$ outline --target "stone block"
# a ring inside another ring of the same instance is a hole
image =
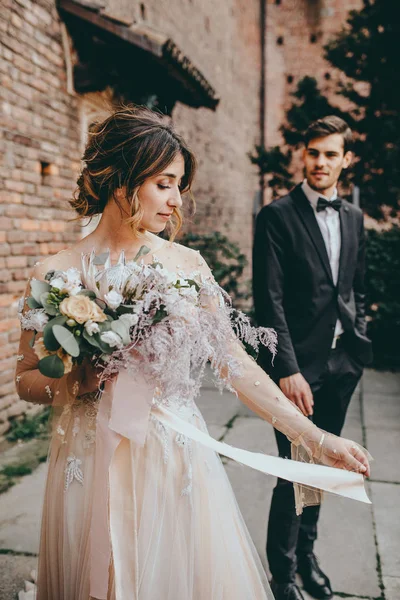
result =
[[[400,485],[395,484],[372,482],[371,484],[373,507],[376,525],[378,547],[381,563],[382,573],[384,577],[400,577],[400,521],[398,517],[398,509],[400,505]]]

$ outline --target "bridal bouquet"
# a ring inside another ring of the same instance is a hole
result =
[[[155,259],[151,264],[138,263],[137,259],[149,251],[143,246],[133,261],[126,262],[122,252],[116,265],[112,266],[108,253],[102,270],[96,270],[100,258],[93,253],[82,256],[82,273],[73,267],[63,271],[49,271],[43,281],[33,279],[30,284],[32,295],[26,299],[30,310],[20,316],[22,328],[34,330],[31,346],[39,358],[38,367],[43,375],[57,379],[71,371],[73,365],[81,363],[84,358],[97,359],[104,365],[114,357],[121,357],[123,349],[133,349],[148,337],[155,325],[179,313],[181,300],[195,304],[198,297],[199,283],[168,271]]]
[[[196,397],[199,393],[206,366],[210,363],[217,387],[231,389],[230,380],[241,373],[241,363],[235,350],[238,341],[242,341],[257,351],[260,343],[275,353],[276,335],[274,331],[263,327],[254,328],[245,314],[233,308],[229,297],[210,275],[195,271],[189,274],[167,270],[154,256],[151,265],[137,259],[149,251],[144,246],[133,261],[126,261],[122,252],[116,265],[111,264],[109,253],[103,255],[83,254],[81,271],[71,267],[65,271],[49,271],[43,281],[31,280],[31,296],[27,298],[28,312],[19,314],[22,329],[34,330],[31,346],[39,358],[38,367],[43,375],[54,378],[60,378],[85,359],[102,368],[101,381],[107,380],[125,368],[133,375],[140,373],[162,390],[162,398],[178,397],[183,398]]]

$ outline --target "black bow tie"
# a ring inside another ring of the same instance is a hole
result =
[[[325,211],[327,207],[330,207],[339,212],[340,209],[342,205],[342,201],[340,198],[334,199],[336,200],[330,201],[326,200],[325,198],[319,197],[317,205],[317,212]]]

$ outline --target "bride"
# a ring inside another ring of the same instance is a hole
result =
[[[46,378],[37,368],[41,348],[30,346],[29,308],[25,301],[21,307],[22,329],[15,382],[20,397],[34,403],[52,404],[55,412],[42,524],[36,600],[273,600],[263,568],[239,510],[217,451],[230,453],[207,435],[206,425],[195,403],[197,383],[188,354],[198,341],[188,332],[183,346],[178,345],[166,356],[159,350],[165,369],[158,381],[125,380],[118,427],[109,423],[113,407],[113,394],[122,380],[122,373],[99,388],[99,369],[87,360],[59,379]],[[295,451],[328,466],[369,475],[368,459],[364,451],[351,441],[326,435],[303,416],[247,354],[236,337],[226,329],[227,314],[220,290],[203,258],[196,252],[172,241],[181,226],[182,193],[190,192],[196,166],[195,158],[181,137],[158,114],[143,108],[124,108],[114,113],[93,129],[84,156],[85,164],[72,205],[79,217],[102,216],[95,230],[72,247],[36,264],[31,278],[43,280],[48,270],[64,271],[72,267],[82,272],[82,256],[94,251],[98,265],[107,250],[112,261],[133,259],[143,245],[150,251],[140,259],[149,264],[156,258],[167,271],[182,273],[198,281],[202,324],[198,335],[207,336],[211,355],[214,344],[218,345],[220,381],[235,390],[242,402],[290,438]],[[307,468],[313,482],[317,473],[332,472],[332,482],[342,471],[284,461],[278,463]],[[187,392],[182,395],[182,381],[176,381],[176,393],[171,393],[171,378],[178,361]],[[156,235],[168,227],[171,241],[165,241]],[[194,315],[182,314],[183,328]]]

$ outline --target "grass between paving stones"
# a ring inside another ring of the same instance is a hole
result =
[[[49,434],[49,427],[50,407],[47,407],[32,416],[25,415],[21,418],[15,418],[11,423],[11,427],[6,437],[8,442],[24,441],[35,438],[47,438]]]
[[[24,476],[32,473],[40,463],[45,462],[47,458],[49,441],[49,428],[48,423],[50,411],[48,408],[32,416],[25,416],[21,419],[15,419],[6,438],[9,443],[9,447],[0,456],[0,493],[4,493]]]
[[[42,463],[46,461],[48,452],[48,439],[36,439],[24,444],[20,444],[14,453],[12,462],[3,465],[0,469],[0,493],[4,493],[24,476],[30,474]]]

